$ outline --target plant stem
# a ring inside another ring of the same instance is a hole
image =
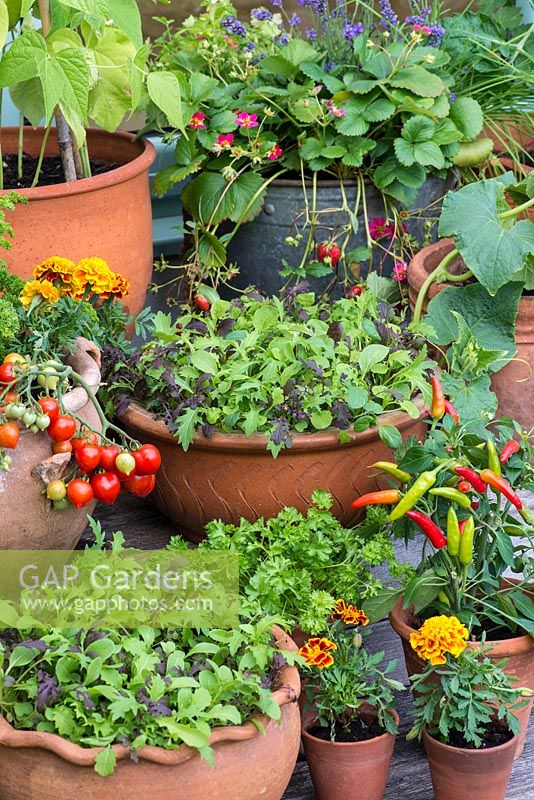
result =
[[[92,175],[87,143],[87,139],[86,138],[80,149],[81,156],[83,168],[83,174],[85,178],[90,178]]]
[[[534,197],[520,205],[499,214],[499,219],[504,219],[512,217],[518,214],[534,205]]]
[[[459,250],[453,247],[453,250],[445,256],[436,268],[427,277],[422,285],[418,295],[413,317],[413,323],[418,324],[421,318],[423,306],[427,295],[431,285],[442,277],[447,270],[447,268],[459,254]]]
[[[443,278],[451,282],[460,282],[468,279],[473,276],[473,271],[469,270],[461,274],[455,274],[451,273],[446,269],[442,274]]]
[[[24,133],[24,116],[21,112],[19,126],[18,145],[17,172],[19,182],[22,178],[22,167],[23,155]]]
[[[35,174],[30,188],[35,188],[38,183],[46,146],[49,134],[52,126],[48,125],[45,130],[43,137],[39,154],[38,161]]]

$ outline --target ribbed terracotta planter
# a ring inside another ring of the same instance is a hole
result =
[[[266,448],[267,438],[262,435],[227,434],[217,433],[210,439],[197,434],[186,453],[163,423],[134,402],[121,417],[123,425],[138,441],[157,444],[162,456],[162,466],[156,478],[156,486],[153,496],[158,508],[171,519],[188,538],[197,541],[203,537],[206,523],[217,518],[236,525],[242,516],[251,521],[274,516],[287,505],[304,512],[308,509],[312,493],[317,487],[329,491],[334,497],[333,513],[346,525],[353,523],[358,515],[351,508],[351,503],[357,496],[382,485],[369,476],[369,464],[391,457],[391,451],[379,438],[377,426],[362,433],[349,432],[350,440],[347,444],[340,444],[337,430],[306,434],[292,433],[293,447],[283,450],[275,460]],[[422,416],[416,421],[401,411],[383,415],[379,422],[397,427],[405,438],[414,434],[422,438],[427,430],[423,418],[426,413],[423,400],[421,396],[415,400]]]
[[[45,483],[40,476],[46,477],[46,482],[62,477],[68,467],[69,454],[53,455],[51,440],[45,432],[35,433],[23,428],[17,449],[11,451],[12,463],[7,475],[0,474],[0,548],[4,550],[18,549],[23,550],[71,550],[76,546],[87,523],[87,516],[94,511],[95,502],[81,509],[70,508],[60,511],[55,510],[43,494]],[[70,362],[73,367],[85,380],[95,394],[100,386],[100,352],[94,343],[80,337]],[[96,411],[85,390],[80,387],[75,387],[63,397],[64,408],[99,431],[101,427]]]
[[[508,660],[505,670],[508,674],[515,675],[519,678],[517,686],[534,689],[534,639],[526,634],[515,638],[486,642],[492,645],[492,650],[488,653],[488,657],[497,661],[504,659]],[[416,631],[409,623],[411,610],[402,608],[403,599],[399,598],[389,617],[390,622],[396,633],[400,636],[404,653],[407,672],[409,676],[421,673],[426,666],[425,662],[416,655],[410,644],[410,635]],[[520,756],[523,749],[533,702],[532,698],[527,705],[519,709],[515,713],[521,724],[521,731],[517,738],[517,748],[516,757]],[[480,646],[478,642],[469,642],[469,647],[476,648]]]
[[[367,741],[344,743],[334,743],[320,739],[310,734],[307,729],[313,725],[313,721],[309,721],[302,733],[303,744],[317,800],[383,800],[396,737],[388,732]],[[368,708],[368,715],[376,721],[376,714]],[[400,723],[396,712],[392,712],[396,722]]]
[[[516,736],[501,746],[477,750],[458,748],[443,744],[424,731],[423,739],[431,774],[435,800],[504,800],[512,769],[517,741]]]
[[[534,295],[523,295],[520,299],[516,321],[516,338],[517,351],[515,357],[502,369],[492,376],[492,388],[498,398],[497,416],[508,416],[518,420],[525,430],[530,430],[534,422]],[[422,285],[428,274],[436,268],[440,262],[454,246],[452,238],[441,240],[421,250],[411,261],[408,272],[408,290],[410,302],[413,310]],[[429,301],[444,289],[450,287],[455,288],[453,284],[437,283],[431,286],[428,295]],[[463,263],[460,257],[453,262],[450,268],[454,269]],[[427,302],[423,308],[427,311]]]
[[[29,278],[34,267],[47,257],[57,255],[76,261],[92,256],[103,258],[114,272],[118,272],[130,281],[132,291],[123,301],[131,313],[137,314],[144,306],[153,263],[151,206],[149,180],[149,169],[155,158],[155,149],[151,143],[143,139],[135,140],[131,134],[121,133],[110,134],[100,130],[90,129],[87,134],[90,157],[96,160],[119,164],[116,169],[94,177],[56,185],[16,190],[29,199],[28,203],[6,212],[6,220],[13,225],[15,236],[12,249],[7,258],[9,269],[24,278]],[[40,128],[24,128],[24,151],[34,157],[38,155],[44,130]],[[0,129],[3,154],[17,153],[18,127],[5,127]],[[58,155],[55,131],[51,131],[44,155]]]
[[[282,711],[280,723],[261,717],[264,734],[251,721],[242,725],[217,728],[211,734],[210,743],[214,748],[215,767],[211,767],[201,759],[197,751],[184,744],[172,751],[150,745],[137,751],[138,764],[132,760],[130,748],[120,745],[112,746],[117,758],[116,770],[110,777],[100,778],[93,769],[99,749],[81,747],[51,733],[15,731],[4,718],[0,717],[0,797],[4,800],[120,800],[250,800],[280,800],[290,780],[298,754],[300,739],[300,716],[297,702],[300,692],[300,680],[297,668],[286,666],[280,671],[279,686],[271,695]],[[297,647],[279,628],[274,631],[281,648],[294,651]]]

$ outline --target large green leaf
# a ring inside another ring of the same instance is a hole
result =
[[[534,225],[530,220],[526,219],[510,224],[510,219],[500,220],[499,209],[503,207],[504,187],[502,179],[490,179],[467,185],[457,192],[449,192],[444,201],[438,229],[440,236],[454,236],[456,244],[466,264],[491,295],[495,295],[499,288],[508,282],[522,268],[527,253],[534,253]]]
[[[389,79],[389,83],[395,87],[407,89],[419,96],[424,97],[436,97],[446,91],[446,87],[442,79],[432,73],[420,65],[415,65],[401,68],[394,76]]]
[[[458,98],[450,107],[449,117],[457,128],[461,131],[465,140],[470,140],[475,138],[482,130],[484,122],[482,110],[476,100],[467,97],[465,98]]]
[[[252,220],[260,213],[262,206],[265,193],[264,180],[258,173],[249,172],[241,175],[232,185],[232,201],[233,207],[229,218],[234,222],[247,222]]]
[[[45,116],[45,108],[41,81],[36,77],[29,80],[18,83],[10,88],[10,95],[14,104],[19,110],[28,120],[32,126],[37,126]]]
[[[88,65],[83,51],[74,49],[64,49],[55,54],[54,59],[62,73],[62,91],[60,101],[61,108],[69,125],[73,131],[78,144],[83,143],[85,136],[85,126],[88,121],[89,85],[90,77]]]
[[[91,90],[89,100],[90,115],[100,126],[109,131],[115,131],[130,108],[130,87],[128,62],[135,57],[136,51],[135,46],[124,33],[115,28],[106,28],[102,37],[94,43],[90,52],[98,68],[99,78],[96,84]]]
[[[39,67],[45,59],[47,53],[45,41],[40,32],[30,30],[18,37],[0,60],[0,88],[8,87],[37,76]]]
[[[136,46],[136,48],[140,48],[143,43],[142,24],[141,15],[136,0],[107,0],[110,12],[110,16],[117,27],[121,29]]]
[[[64,85],[64,77],[61,68],[51,56],[41,61],[38,65],[38,76],[41,81],[45,108],[45,116],[46,124],[49,123],[62,96]]]
[[[207,224],[208,222],[217,223],[229,218],[233,210],[233,197],[226,181],[220,173],[212,172],[204,172],[186,186],[182,194],[182,202],[185,210],[191,214],[195,219],[200,220]]]
[[[5,0],[0,0],[0,48],[3,48],[6,42],[9,28],[9,12]]]
[[[497,408],[497,399],[490,386],[491,380],[490,375],[484,375],[474,381],[467,382],[460,378],[456,378],[447,373],[442,373],[442,381],[445,392],[450,397],[463,421],[486,419],[488,414],[493,416]]]
[[[163,71],[149,73],[147,80],[147,89],[150,97],[154,104],[164,112],[171,126],[180,130],[185,134],[184,122],[182,111],[181,95],[180,84],[177,77],[171,72]]]

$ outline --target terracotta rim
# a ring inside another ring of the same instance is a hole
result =
[[[387,412],[381,416],[379,425],[362,432],[347,431],[351,441],[340,445],[338,430],[331,428],[325,431],[313,433],[291,433],[292,447],[281,451],[280,456],[289,455],[294,451],[332,449],[356,446],[377,439],[379,435],[378,430],[380,425],[393,425],[401,431],[413,424],[414,420],[404,411]],[[270,455],[267,450],[268,437],[263,434],[254,434],[248,437],[243,433],[216,433],[208,440],[201,434],[196,434],[190,447],[201,449],[248,452],[260,450]],[[119,417],[124,424],[142,431],[148,436],[180,446],[177,440],[163,421],[158,419],[136,402],[132,402],[128,409]],[[428,414],[422,395],[417,395],[414,401],[420,412],[420,419]]]
[[[492,654],[495,658],[496,654],[502,656],[509,649],[508,645],[514,642],[514,652],[517,654],[530,652],[534,647],[534,641],[529,634],[524,634],[520,636],[501,640],[488,640],[486,644],[494,644]],[[410,635],[417,630],[406,623],[406,619],[409,609],[402,609],[403,598],[401,595],[389,615],[389,620],[391,625],[395,631],[401,638],[409,642]],[[475,641],[469,641],[471,645],[479,646],[479,643]]]
[[[38,200],[48,200],[54,197],[72,196],[104,189],[127,181],[149,170],[156,157],[156,150],[150,141],[141,137],[137,138],[132,133],[122,132],[111,133],[90,128],[87,132],[89,146],[96,144],[100,141],[108,139],[120,140],[131,145],[132,157],[129,162],[103,174],[88,178],[84,178],[68,183],[63,183],[47,186],[16,190],[20,194],[33,201]],[[0,128],[0,132],[15,134],[19,129],[13,126]],[[27,130],[44,134],[45,128],[27,128]],[[7,194],[7,189],[0,194]]]
[[[443,743],[431,736],[425,728],[423,732],[423,737],[425,744],[428,742],[435,748],[449,754],[467,756],[477,758],[490,756],[493,753],[501,753],[508,749],[516,748],[519,734],[512,735],[512,738],[503,744],[488,748],[476,749],[460,748]]]
[[[13,728],[4,717],[0,715],[0,745],[14,749],[27,748],[41,749],[53,753],[69,763],[79,766],[93,766],[98,755],[104,748],[84,748],[55,734],[36,731],[20,731]],[[155,746],[147,746],[137,751],[137,755],[141,760],[165,766],[173,766],[181,764],[198,755],[198,750],[183,744],[174,750],[168,750]],[[271,697],[279,707],[292,703],[296,703],[300,694],[300,679],[297,666],[284,665],[279,674],[279,688],[273,691]],[[261,735],[257,726],[250,720],[241,725],[215,728],[209,738],[209,745],[215,745],[221,742],[246,741]],[[276,638],[276,643],[284,649],[296,652],[297,648],[294,642],[277,626],[273,626],[273,634]],[[123,745],[113,745],[112,749],[118,762],[130,758],[131,749]],[[262,715],[254,719],[262,723],[265,730],[278,723]]]
[[[331,742],[312,735],[308,732],[308,728],[313,726],[317,720],[312,719],[307,722],[305,727],[302,731],[302,737],[311,741],[312,742],[327,746],[339,748],[364,747],[389,737],[395,738],[396,734],[392,734],[386,731],[382,734],[371,739],[363,741],[347,742]],[[388,712],[394,719],[398,727],[400,725],[400,719],[398,713],[394,710]]]

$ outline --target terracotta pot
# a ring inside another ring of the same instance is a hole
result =
[[[24,278],[29,278],[34,267],[47,257],[57,255],[76,261],[89,256],[98,256],[107,261],[111,269],[127,278],[131,284],[131,292],[124,300],[125,307],[135,314],[143,308],[153,265],[151,206],[149,180],[149,169],[155,158],[155,149],[151,143],[143,139],[135,140],[131,134],[121,133],[110,134],[100,130],[89,129],[88,146],[91,157],[97,160],[119,164],[117,168],[104,174],[73,182],[16,191],[28,198],[28,205],[18,205],[14,211],[6,211],[6,220],[14,226],[15,238],[8,259],[9,269]],[[24,151],[33,156],[38,156],[44,129],[24,128]],[[0,130],[3,153],[17,153],[18,127],[5,127]],[[56,136],[52,130],[45,151],[45,155],[58,155]]]
[[[423,735],[423,739],[431,774],[435,800],[504,800],[513,764],[517,737],[515,736],[503,745],[486,749],[474,750],[453,747],[439,742],[425,731]]]
[[[367,741],[346,743],[334,743],[317,738],[304,729],[302,734],[304,749],[313,783],[317,800],[383,800],[396,737],[387,733]],[[375,722],[376,714],[368,707],[367,714]],[[399,719],[396,712],[391,712],[398,725]],[[309,729],[313,724],[312,720],[305,725]]]
[[[0,797],[4,800],[71,800],[116,800],[121,797],[130,800],[211,800],[280,800],[290,780],[297,757],[300,739],[300,715],[296,701],[301,690],[298,668],[286,666],[280,672],[280,686],[271,695],[282,711],[280,723],[262,717],[263,735],[251,721],[242,725],[217,728],[211,734],[210,743],[214,748],[215,767],[211,767],[201,759],[197,751],[183,744],[173,751],[149,745],[137,751],[137,764],[132,760],[129,748],[121,745],[112,746],[117,758],[117,768],[111,776],[102,779],[92,769],[100,748],[83,748],[56,735],[40,732],[16,731],[0,716]],[[275,634],[284,649],[295,650],[295,644],[279,629],[275,628]]]
[[[510,639],[506,639],[486,642],[492,645],[492,650],[488,653],[488,657],[497,661],[504,659],[508,660],[505,670],[508,674],[515,675],[519,678],[517,686],[523,686],[534,689],[534,641],[530,635],[526,634]],[[403,598],[400,597],[389,615],[390,622],[396,633],[400,636],[404,653],[407,672],[409,676],[421,673],[425,667],[425,662],[416,655],[410,644],[410,636],[415,630],[410,623],[411,610],[402,608]],[[521,723],[521,732],[517,738],[517,750],[516,757],[520,756],[523,750],[533,701],[514,712]],[[469,642],[469,647],[476,648],[480,646],[478,642]]]
[[[33,433],[25,428],[21,433],[18,447],[11,453],[13,462],[6,476],[0,476],[0,545],[2,549],[42,550],[47,549],[71,550],[76,546],[87,523],[87,515],[93,513],[95,502],[79,510],[72,508],[57,512],[42,493],[45,483],[62,477],[68,466],[70,454],[52,455],[51,441],[46,432]],[[69,363],[85,380],[95,393],[100,385],[100,352],[94,343],[80,337]],[[84,389],[75,387],[63,397],[64,407],[98,431],[101,427],[95,408]]]
[[[283,450],[275,460],[266,448],[267,438],[263,435],[225,434],[217,433],[210,439],[197,434],[186,453],[162,421],[157,419],[134,402],[121,418],[126,429],[143,443],[151,442],[157,445],[162,455],[162,467],[157,476],[154,498],[158,508],[175,522],[183,534],[195,541],[202,540],[206,523],[217,518],[236,525],[242,516],[251,521],[274,516],[286,506],[293,506],[303,512],[307,511],[313,490],[320,488],[330,491],[334,499],[333,513],[346,525],[352,524],[358,516],[350,507],[355,497],[377,487],[376,479],[369,477],[369,464],[391,457],[391,452],[379,438],[377,426],[362,433],[349,432],[350,442],[340,445],[336,429],[315,433],[292,433],[293,447]],[[423,438],[426,428],[423,417],[427,414],[420,396],[415,400],[422,416],[415,421],[403,412],[384,414],[379,423],[397,426],[405,438],[413,434]]]
[[[520,299],[516,321],[516,338],[517,351],[515,357],[504,368],[493,374],[491,386],[498,399],[497,416],[508,416],[516,419],[527,431],[532,427],[534,416],[534,332],[534,295],[523,295]],[[411,261],[408,272],[408,291],[411,307],[414,309],[418,294],[425,279],[436,267],[453,246],[453,239],[449,238],[439,241],[421,250]],[[427,296],[429,301],[444,289],[450,287],[455,288],[453,284],[437,283],[431,286]],[[451,265],[451,269],[461,271],[465,268],[462,260],[459,256]],[[428,305],[425,301],[424,308],[425,313]]]

